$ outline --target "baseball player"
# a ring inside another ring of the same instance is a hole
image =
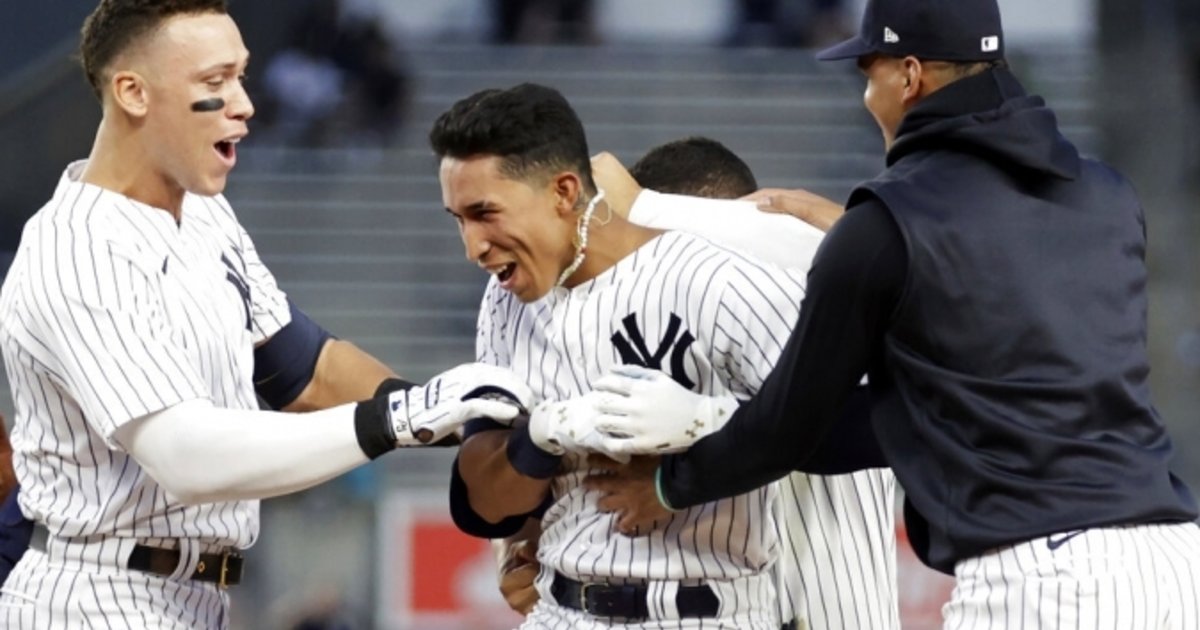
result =
[[[827,238],[814,263],[801,317],[783,356],[754,399],[740,406],[722,428],[682,453],[665,455],[657,469],[633,471],[608,487],[608,503],[625,528],[653,521],[664,513],[737,493],[807,464],[813,449],[846,431],[835,415],[839,402],[868,370],[874,395],[873,422],[880,446],[906,492],[905,514],[915,552],[928,566],[956,576],[956,589],[943,611],[946,629],[1058,628],[1183,630],[1200,627],[1200,531],[1193,494],[1170,470],[1172,443],[1152,403],[1147,380],[1145,230],[1143,212],[1130,183],[1108,165],[1082,157],[1060,132],[1053,111],[1026,90],[1007,67],[999,8],[995,0],[869,0],[858,36],[819,55],[828,59],[853,58],[866,77],[865,104],[879,124],[887,150],[887,170],[852,192],[846,213]],[[710,403],[668,381],[610,378],[649,408],[655,399],[676,405],[661,412],[703,422]],[[793,416],[796,409],[808,410],[803,423]],[[751,448],[759,457],[738,457]]]
[[[774,569],[780,547],[774,519],[776,489],[768,486],[672,516],[630,537],[620,535],[581,482],[593,468],[585,454],[587,438],[569,430],[594,381],[612,365],[631,363],[653,366],[701,392],[744,395],[756,390],[796,315],[803,279],[683,233],[658,231],[632,224],[602,205],[603,193],[593,186],[582,125],[563,97],[550,88],[527,84],[504,90],[486,90],[458,102],[439,118],[429,136],[440,161],[444,205],[459,223],[468,257],[492,274],[479,311],[478,359],[508,367],[528,382],[541,403],[533,409],[528,422],[511,427],[485,421],[471,426],[455,465],[451,503],[456,522],[468,532],[493,539],[513,534],[534,514],[542,514],[537,587],[541,598],[522,628],[780,628]]]
[[[51,200],[29,220],[0,294],[0,344],[15,406],[13,442],[22,514],[35,522],[30,548],[12,570],[0,596],[0,625],[12,628],[227,628],[229,619],[227,588],[241,580],[243,550],[259,537],[258,499],[309,488],[396,448],[441,440],[470,416],[514,417],[520,406],[479,396],[494,392],[527,403],[525,386],[497,367],[469,364],[451,369],[422,386],[390,378],[390,371],[351,344],[334,339],[289,305],[221,193],[254,110],[240,82],[249,55],[221,0],[102,0],[83,25],[80,59],[105,112],[89,160],[68,165]],[[301,414],[259,411],[256,393],[276,408],[324,410]]]
[[[779,564],[781,619],[795,619],[797,627],[833,629],[852,628],[899,629],[894,526],[895,480],[889,469],[875,468],[847,474],[830,476],[795,473],[778,481],[782,551]],[[593,177],[605,189],[636,200],[631,209],[614,208],[636,223],[662,229],[677,229],[693,232],[743,251],[764,251],[777,257],[768,260],[785,268],[794,266],[805,273],[821,234],[793,219],[758,212],[747,202],[729,201],[705,202],[697,213],[692,211],[700,201],[673,195],[696,195],[725,201],[747,196],[758,189],[750,168],[735,154],[714,139],[694,137],[659,145],[642,156],[627,174],[613,155],[604,153],[592,158]],[[518,575],[533,581],[527,557],[527,534],[519,541],[505,540],[501,546],[502,586],[525,613],[533,606]],[[776,239],[783,247],[762,248],[762,242]]]

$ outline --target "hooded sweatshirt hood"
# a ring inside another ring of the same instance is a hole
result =
[[[914,106],[901,122],[895,143],[887,155],[888,166],[915,152],[934,149],[953,150],[972,153],[991,161],[1062,179],[1076,179],[1080,171],[1080,157],[1076,149],[1059,131],[1055,114],[1047,107],[1041,97],[1027,95],[1017,79],[1007,69],[997,68],[947,84]]]

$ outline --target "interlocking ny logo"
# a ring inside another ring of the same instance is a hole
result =
[[[621,320],[629,340],[620,332],[614,333],[611,338],[621,357],[623,363],[642,366],[648,368],[662,370],[662,359],[670,352],[670,368],[669,373],[676,382],[688,389],[693,389],[695,384],[688,378],[684,366],[684,360],[688,348],[695,340],[694,336],[685,329],[680,334],[681,320],[675,313],[670,314],[667,328],[662,339],[653,353],[649,351],[636,320],[636,313],[632,313]]]

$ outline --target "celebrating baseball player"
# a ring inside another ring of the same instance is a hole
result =
[[[796,472],[778,482],[781,555],[778,565],[781,619],[794,621],[795,627],[832,630],[866,628],[882,630],[899,629],[894,526],[895,476],[887,468],[872,468],[842,475],[812,475]],[[822,234],[791,218],[760,213],[746,201],[730,201],[757,192],[757,183],[748,165],[721,143],[708,138],[690,137],[651,148],[627,173],[615,157],[605,152],[591,159],[594,180],[605,189],[609,205],[635,223],[657,228],[686,230],[745,252],[753,252],[773,263],[805,273]],[[533,525],[516,538],[498,540],[502,586],[507,600],[522,612],[528,612],[537,594],[529,595],[536,566],[527,552],[536,542],[528,537],[541,531]],[[866,391],[857,392],[851,413],[864,413]],[[631,209],[612,199],[635,199]],[[674,195],[699,195],[709,199],[682,198]]]
[[[0,600],[0,623],[7,628],[228,628],[228,587],[238,583],[243,569],[240,554],[259,537],[258,500],[316,485],[396,448],[439,441],[472,416],[514,417],[528,398],[524,385],[499,367],[469,364],[450,369],[421,386],[394,379],[387,368],[351,344],[334,339],[287,302],[221,193],[254,110],[240,81],[249,56],[222,0],[102,0],[84,23],[79,57],[104,111],[90,158],[67,167],[50,201],[29,220],[0,295],[0,343],[15,405],[13,444],[21,513],[34,521],[31,545],[5,582]],[[257,394],[278,409],[322,411],[300,414],[258,410]],[[510,402],[479,396],[506,393]]]
[[[549,88],[526,84],[506,90],[486,90],[458,102],[439,118],[429,136],[439,157],[444,204],[459,223],[468,257],[492,274],[479,314],[478,359],[509,367],[529,382],[540,402],[525,423],[472,422],[455,466],[451,503],[456,522],[468,533],[493,538],[509,536],[540,515],[542,528],[537,557],[543,568],[536,583],[541,598],[522,627],[701,627],[776,628],[780,626],[774,568],[779,548],[773,485],[680,513],[624,537],[582,484],[584,477],[603,470],[601,461],[586,457],[598,434],[575,431],[587,423],[598,378],[614,365],[641,365],[697,391],[724,397],[713,405],[726,413],[757,389],[780,349],[775,343],[795,322],[803,276],[745,257],[688,234],[655,230],[632,224],[602,202],[604,193],[593,185],[582,125],[562,96]],[[683,428],[676,433],[704,434],[710,427]],[[799,226],[790,217],[769,216]],[[649,458],[630,465],[655,465]]]

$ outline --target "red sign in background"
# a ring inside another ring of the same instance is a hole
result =
[[[522,618],[508,609],[498,591],[495,565],[490,543],[460,533],[450,520],[445,493],[409,492],[393,495],[380,507],[379,536],[383,549],[378,569],[378,617],[382,628],[393,630],[497,630],[513,628],[520,624]],[[910,549],[902,520],[897,518],[898,582],[903,630],[933,630],[941,628],[941,607],[949,599],[954,579],[923,566]]]

